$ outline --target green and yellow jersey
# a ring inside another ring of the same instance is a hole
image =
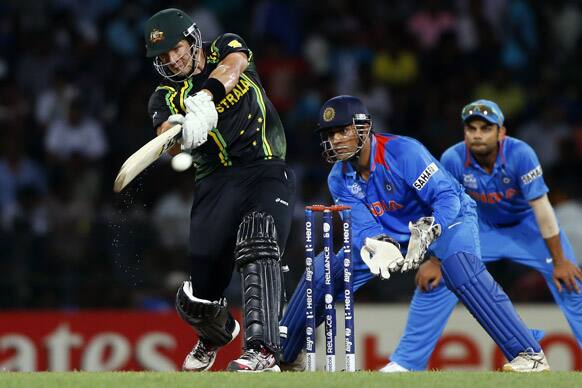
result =
[[[206,62],[203,72],[180,82],[165,80],[158,86],[150,97],[148,110],[155,129],[173,114],[185,114],[184,99],[200,90],[202,85],[221,60],[231,53],[245,52],[250,64],[241,76],[235,88],[220,101],[215,101],[215,106],[218,113],[218,126],[209,133],[208,141],[193,151],[194,162],[197,169],[197,180],[201,179],[217,169],[237,165],[242,165],[253,161],[279,159],[284,161],[286,150],[286,141],[283,127],[279,116],[262,87],[251,52],[242,38],[234,34],[228,33],[220,36],[212,42],[205,42],[203,46]]]

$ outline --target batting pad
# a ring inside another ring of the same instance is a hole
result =
[[[282,273],[274,219],[271,215],[260,212],[253,212],[244,216],[237,235],[237,243],[235,251],[235,262],[241,277],[243,304],[244,332],[245,348],[263,345],[277,354],[280,350],[279,315],[281,308],[282,280]]]
[[[529,348],[536,352],[540,351],[541,347],[532,334],[518,315],[507,295],[489,273],[479,258],[469,253],[459,252],[442,261],[442,269],[443,277],[447,286],[462,302],[500,348],[507,359],[511,361],[520,353]]]

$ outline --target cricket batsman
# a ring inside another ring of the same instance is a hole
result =
[[[501,349],[510,362],[506,369],[517,370],[521,367],[541,371],[549,368],[539,343],[517,314],[508,297],[489,274],[481,261],[476,208],[476,204],[464,191],[462,187],[427,150],[422,144],[412,138],[383,133],[371,132],[372,123],[367,109],[359,99],[351,96],[339,96],[326,101],[320,111],[317,131],[320,135],[325,159],[334,164],[328,178],[329,189],[336,204],[352,206],[352,216],[354,259],[354,289],[358,288],[374,275],[387,279],[396,271],[404,272],[418,268],[428,253],[438,258],[447,289],[457,296]],[[282,322],[288,329],[288,337],[284,344],[284,361],[290,363],[295,361],[305,342],[305,282],[301,281],[293,295]],[[321,253],[316,259],[314,298],[318,323],[323,322],[323,259]],[[335,276],[336,300],[343,300],[342,275],[343,252],[339,251],[333,272]]]
[[[555,214],[547,196],[549,190],[544,181],[542,169],[534,150],[522,141],[506,135],[503,113],[497,104],[488,100],[477,100],[464,107],[461,116],[464,126],[464,140],[449,148],[442,156],[441,163],[464,187],[466,191],[477,203],[482,258],[484,262],[506,259],[535,269],[542,274],[555,300],[564,314],[582,350],[582,297],[580,293],[582,272],[577,265],[572,248],[566,236],[559,228]],[[421,265],[416,276],[417,288],[411,304],[407,325],[403,336],[388,365],[382,369],[386,372],[399,372],[424,370],[450,315],[458,300],[457,296],[448,289],[442,279],[442,264],[431,258]],[[532,358],[542,360],[541,354],[536,356],[532,351]],[[520,364],[509,367],[521,369],[526,366]]]
[[[227,367],[231,371],[279,371],[278,354],[281,350],[279,324],[282,296],[281,258],[290,229],[295,192],[294,172],[285,164],[286,140],[280,118],[261,85],[251,51],[240,36],[229,33],[220,36],[211,42],[202,42],[201,33],[194,21],[181,10],[170,8],[156,13],[145,23],[144,30],[147,52],[162,80],[149,99],[149,115],[158,134],[178,124],[182,125],[181,145],[169,151],[174,154],[182,150],[192,154],[196,170],[196,177],[190,229],[190,280],[183,283],[176,295],[176,308],[181,318],[199,334],[199,340],[184,361],[183,369],[189,371],[205,371],[212,367],[219,348],[234,340],[240,329],[239,323],[230,314],[224,292],[235,268],[241,275],[243,291],[243,337],[244,353]]]

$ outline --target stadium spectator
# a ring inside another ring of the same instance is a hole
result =
[[[104,134],[102,125],[97,121],[85,113],[85,107],[82,100],[79,98],[72,101],[69,107],[68,116],[64,119],[56,119],[51,122],[47,130],[45,141],[46,152],[54,159],[58,161],[67,161],[76,154],[87,160],[94,161],[103,157],[107,151],[108,145]]]

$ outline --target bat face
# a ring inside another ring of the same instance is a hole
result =
[[[123,164],[114,182],[114,192],[119,193],[139,174],[160,157],[163,153],[176,144],[180,137],[182,128],[179,123],[150,141],[129,157]]]

